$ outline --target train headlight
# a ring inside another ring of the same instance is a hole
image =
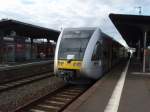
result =
[[[60,61],[58,61],[58,66],[63,66],[64,62]]]
[[[72,65],[74,66],[81,67],[81,62],[77,62]]]
[[[81,67],[81,62],[79,62],[78,61],[77,66]]]

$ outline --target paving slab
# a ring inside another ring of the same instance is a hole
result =
[[[149,112],[150,104],[150,74],[146,73],[142,73],[140,69],[140,63],[139,63],[135,61],[131,61],[131,62],[126,79],[124,87],[122,96],[119,107],[118,112]]]

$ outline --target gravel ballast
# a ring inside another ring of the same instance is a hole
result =
[[[65,84],[62,79],[55,77],[48,77],[50,78],[43,79],[39,81],[35,82],[25,85],[24,85],[20,87],[18,87],[14,89],[6,91],[0,93],[0,112],[12,112],[21,106],[24,105],[28,104],[28,103],[33,101],[36,100],[36,99],[46,95],[51,92],[55,91],[56,89],[61,87]]]

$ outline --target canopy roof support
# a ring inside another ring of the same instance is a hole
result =
[[[143,57],[143,72],[145,72],[145,63],[146,51],[146,45],[147,35],[147,31],[145,31],[144,34],[144,45],[143,50],[144,48]]]

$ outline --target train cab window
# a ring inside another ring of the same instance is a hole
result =
[[[92,37],[94,30],[65,30],[63,33],[59,48],[58,57],[58,59],[61,59],[66,60],[68,55],[74,55],[74,58],[72,59],[77,60],[82,60],[84,56],[85,51],[88,44],[90,38]]]
[[[97,42],[94,49],[91,60],[94,60],[92,61],[96,60],[100,60],[101,56],[101,48],[102,50],[101,46],[102,47],[100,42]]]

